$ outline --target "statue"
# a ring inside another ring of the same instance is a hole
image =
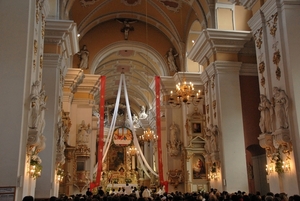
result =
[[[173,54],[173,50],[174,49],[170,48],[166,56],[167,56],[167,60],[169,68],[171,72],[176,72],[178,71],[177,67],[175,63],[175,57],[179,55],[177,54]]]
[[[146,119],[148,116],[145,111],[145,106],[141,106],[141,111],[140,112],[139,119]]]
[[[134,27],[133,27],[129,24],[137,22],[138,21],[134,20],[128,21],[130,20],[126,19],[123,21],[117,19],[117,21],[123,24],[124,24],[124,26],[121,30],[122,33],[123,31],[124,35],[124,39],[127,40],[128,40],[129,31],[134,31]]]
[[[77,137],[77,143],[88,143],[89,139],[89,134],[90,134],[92,129],[91,128],[90,124],[86,125],[84,120],[82,120],[82,122],[79,126]]]
[[[210,154],[212,152],[211,145],[211,136],[212,134],[210,129],[208,128],[204,129],[206,130],[204,138],[205,143],[204,147],[207,154]]]
[[[261,94],[260,97],[260,101],[258,109],[260,112],[260,120],[259,125],[262,133],[271,133],[272,131],[272,122],[273,108],[271,103],[267,98],[265,95]]]
[[[285,129],[289,127],[288,120],[288,98],[284,90],[279,89],[278,87],[274,87],[273,90],[273,101],[275,114],[276,120],[276,129]]]
[[[80,52],[76,53],[79,55],[80,59],[80,61],[79,68],[84,69],[88,69],[88,65],[89,51],[87,50],[87,46],[85,45],[83,45],[82,50],[81,48]]]
[[[167,144],[167,149],[171,157],[172,156],[176,156],[180,153],[181,149],[182,143],[178,138],[179,132],[178,134],[179,130],[177,126],[176,125],[174,121],[170,127],[170,139]]]
[[[211,125],[211,144],[210,142],[211,147],[211,151],[213,152],[217,152],[218,150],[218,126],[216,125],[212,126],[214,125]]]
[[[173,146],[174,144],[175,146],[176,142],[178,142],[178,136],[177,138],[178,133],[178,129],[175,123],[174,121],[170,127],[170,141]]]

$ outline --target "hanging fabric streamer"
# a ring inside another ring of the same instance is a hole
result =
[[[96,176],[96,180],[95,182],[91,182],[90,187],[91,190],[96,187],[100,185],[101,180],[102,164],[101,162],[99,164],[99,160],[100,161],[102,161],[103,153],[103,148],[104,130],[104,115],[105,97],[105,90],[106,78],[105,76],[101,76],[100,81],[100,92],[99,111],[100,118],[99,127],[99,132],[98,157],[98,162]]]
[[[135,131],[133,124],[133,123],[127,91],[125,77],[124,73],[122,73],[120,77],[120,81],[117,96],[115,105],[112,119],[109,131],[103,149],[99,148],[98,153],[102,153],[101,156],[101,159],[98,155],[97,173],[96,181],[95,183],[91,183],[91,187],[99,186],[101,177],[102,168],[102,164],[107,156],[108,151],[111,144],[116,121],[117,113],[119,106],[120,99],[122,87],[123,84],[124,89],[124,93],[126,104],[127,113],[131,131],[132,131],[133,137],[133,141],[134,145],[137,149],[139,151],[138,160],[146,176],[150,178],[150,175],[148,174],[148,170],[154,175],[158,177],[158,175],[151,167],[148,163],[144,156],[139,144]],[[103,119],[104,117],[104,108],[103,110]],[[103,133],[104,131],[104,123],[103,125]],[[103,135],[103,137],[98,139],[103,139],[104,137]],[[104,101],[103,103],[103,108],[104,106]]]

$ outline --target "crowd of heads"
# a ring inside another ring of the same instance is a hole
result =
[[[133,191],[129,194],[125,192],[125,188],[111,189],[105,192],[100,186],[97,190],[97,193],[92,193],[88,188],[85,194],[78,194],[69,196],[65,196],[55,197],[53,196],[48,200],[53,201],[300,201],[300,197],[298,194],[292,195],[288,195],[285,193],[275,193],[269,192],[265,195],[263,195],[259,192],[253,193],[249,193],[238,191],[231,193],[225,191],[221,192],[216,189],[211,189],[207,192],[202,191],[196,192],[191,192],[183,193],[179,191],[171,192],[167,193],[167,192],[158,193],[158,190],[151,190],[151,197],[143,197],[143,190],[150,189],[145,186],[141,186],[138,190],[136,187],[131,187]],[[34,198],[31,196],[25,196],[22,201],[34,201]]]

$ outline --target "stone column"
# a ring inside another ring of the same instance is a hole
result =
[[[56,158],[56,147],[58,136],[58,117],[60,109],[59,100],[59,94],[58,92],[60,88],[59,79],[60,81],[60,68],[61,58],[59,55],[55,55],[49,56],[45,54],[44,56],[43,77],[43,83],[45,86],[45,90],[48,97],[46,106],[45,119],[46,124],[45,129],[43,134],[46,138],[46,148],[39,154],[42,160],[43,169],[41,177],[37,179],[35,198],[49,198],[52,196],[58,196],[58,190],[55,186],[59,184],[55,180]]]
[[[239,74],[241,63],[237,62],[216,62],[207,68],[215,68],[215,86],[216,98],[218,101],[216,108],[216,114],[219,124],[220,131],[219,136],[219,149],[221,153],[221,162],[222,182],[223,188],[229,192],[232,192],[237,189],[247,191],[248,189],[247,172],[245,152],[244,136],[242,116],[241,99],[240,91]]]

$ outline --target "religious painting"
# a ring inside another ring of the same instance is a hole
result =
[[[200,134],[201,132],[201,123],[192,123],[193,134]]]
[[[125,147],[123,146],[112,145],[109,150],[108,152],[108,156],[109,162],[108,160],[109,166],[109,170],[115,171],[119,171],[120,167],[123,167],[125,163],[126,158],[125,153]]]
[[[114,132],[113,133],[113,141],[115,145],[120,146],[127,146],[131,144],[132,142],[133,137],[132,132],[131,130],[125,127],[118,127],[120,128],[115,128]]]
[[[193,175],[193,179],[206,179],[206,175],[205,160],[203,156],[204,155],[199,154],[195,154],[197,155],[194,155],[193,159],[192,168]]]

